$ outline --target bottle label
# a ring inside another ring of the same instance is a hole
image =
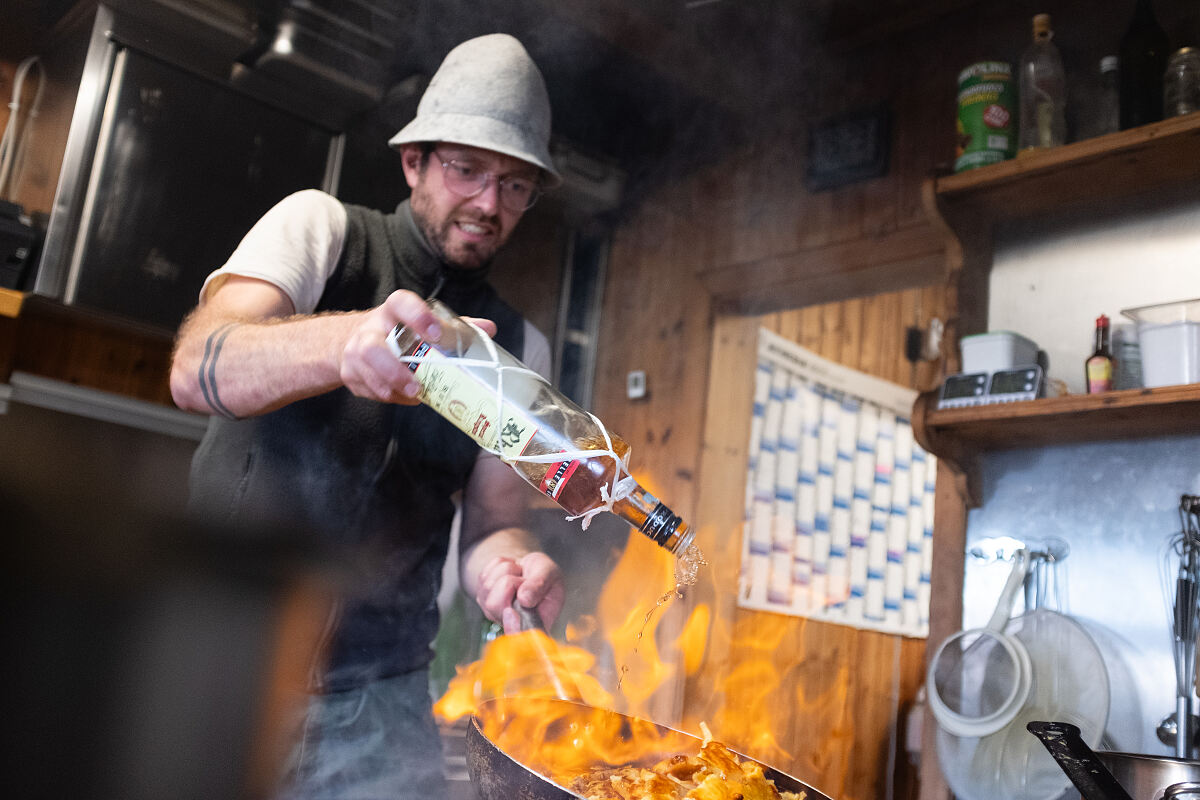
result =
[[[1111,359],[1099,357],[1087,360],[1086,369],[1088,393],[1096,393],[1110,391],[1113,387],[1113,367]]]
[[[557,500],[563,488],[579,467],[581,462],[576,460],[553,463],[539,485],[539,489],[550,498]]]
[[[422,341],[413,352],[413,356],[423,356],[425,360],[408,364],[422,385],[417,399],[435,410],[478,443],[482,448],[499,454],[501,458],[519,456],[537,431],[537,427],[507,401],[498,402],[495,389],[482,382],[475,376],[453,364],[453,360]]]

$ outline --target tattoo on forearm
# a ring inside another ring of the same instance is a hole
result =
[[[237,327],[239,323],[229,323],[215,330],[208,338],[205,345],[205,351],[199,369],[199,384],[205,401],[214,412],[229,419],[237,418],[222,402],[219,397],[216,378],[216,366],[224,341],[233,328]]]

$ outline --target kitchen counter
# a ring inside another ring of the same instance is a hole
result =
[[[165,332],[92,312],[37,295],[0,288],[0,383],[8,383],[15,371],[98,390],[173,408],[168,382],[173,336]]]

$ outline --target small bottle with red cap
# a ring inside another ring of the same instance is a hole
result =
[[[1115,360],[1112,354],[1110,335],[1110,322],[1108,317],[1102,314],[1096,319],[1094,351],[1085,362],[1085,378],[1088,394],[1112,391],[1115,371]]]

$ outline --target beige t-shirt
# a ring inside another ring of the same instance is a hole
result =
[[[342,254],[347,228],[347,213],[342,203],[331,195],[314,189],[300,191],[286,197],[269,210],[248,232],[225,264],[208,276],[200,293],[201,299],[230,275],[256,278],[273,284],[290,297],[296,314],[308,314],[314,311],[325,287]],[[526,320],[523,362],[541,375],[549,378],[551,363],[549,343],[545,336]]]

